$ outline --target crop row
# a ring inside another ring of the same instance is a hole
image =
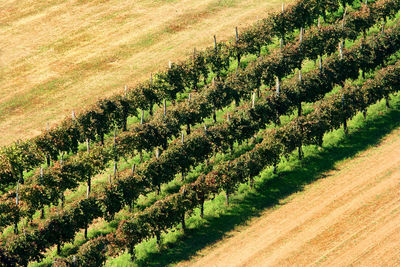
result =
[[[155,104],[159,104],[165,99],[174,101],[178,93],[183,92],[188,88],[195,91],[200,89],[200,80],[207,78],[209,70],[213,71],[219,78],[226,71],[231,57],[239,58],[272,42],[274,36],[283,37],[297,29],[311,25],[319,15],[324,15],[328,12],[333,12],[339,9],[339,3],[345,3],[354,1],[322,0],[300,0],[294,5],[290,6],[283,12],[274,14],[261,22],[258,26],[254,26],[245,31],[234,41],[230,43],[218,43],[214,48],[210,48],[203,52],[197,53],[187,61],[179,64],[172,64],[168,70],[157,74],[152,81],[143,83],[133,89],[128,91],[126,95],[119,95],[109,99],[101,100],[91,108],[81,114],[75,119],[66,119],[58,127],[54,128],[31,140],[15,143],[10,146],[3,148],[0,154],[0,179],[2,187],[15,183],[20,180],[24,171],[28,171],[40,165],[46,157],[49,164],[51,158],[55,160],[59,158],[60,153],[76,152],[80,142],[99,140],[103,142],[105,134],[116,127],[126,130],[126,121],[128,116],[137,114],[139,109],[152,111]],[[383,9],[385,16],[390,16],[393,11],[389,8]]]
[[[38,210],[42,209],[46,205],[57,203],[66,189],[73,189],[81,182],[85,180],[90,181],[90,177],[102,171],[109,160],[123,156],[136,150],[150,150],[159,145],[166,147],[168,139],[179,134],[181,125],[188,125],[187,132],[190,133],[190,126],[203,121],[208,116],[217,108],[222,108],[234,100],[238,101],[242,97],[248,95],[263,83],[271,85],[276,74],[280,78],[288,74],[294,69],[301,66],[302,61],[307,58],[314,59],[318,56],[326,53],[330,54],[335,51],[338,40],[345,37],[356,38],[354,21],[364,21],[364,25],[373,26],[372,22],[379,21],[381,12],[377,12],[387,6],[387,1],[378,4],[371,9],[376,11],[372,13],[368,7],[361,12],[354,12],[347,15],[346,20],[343,26],[313,27],[301,38],[302,42],[293,42],[284,47],[282,51],[278,51],[267,57],[258,59],[244,70],[234,74],[224,82],[219,81],[208,87],[200,94],[193,94],[192,102],[184,102],[172,106],[165,115],[159,112],[148,123],[135,125],[132,130],[121,135],[118,139],[119,146],[94,147],[90,154],[81,152],[69,162],[58,164],[45,170],[42,174],[38,174],[30,180],[29,185],[22,188],[21,197],[27,203],[28,207],[22,208],[27,209],[26,214],[29,218]],[[15,211],[18,207],[12,205],[14,192],[2,199],[9,199],[0,206],[0,214],[10,214],[2,220],[2,226],[8,225],[20,219],[24,215]],[[159,185],[155,179],[164,180],[163,175],[158,178],[150,178],[155,185]],[[184,172],[190,164],[186,166],[179,165],[174,169],[181,168]],[[177,170],[168,171],[160,173],[171,174]],[[281,105],[280,109],[286,112],[285,105]],[[281,115],[277,107],[278,113],[273,114],[275,117]],[[274,109],[276,105],[270,104],[269,108]],[[150,172],[155,168],[149,168]],[[306,98],[301,101],[308,101]]]
[[[129,199],[129,195],[135,195],[140,186],[141,180],[134,176],[131,176],[125,179],[122,179],[119,185],[115,185],[119,190],[114,189],[109,191],[98,198],[97,203],[93,198],[83,201],[76,205],[71,209],[62,213],[55,218],[48,220],[42,228],[24,235],[17,236],[15,240],[11,240],[7,242],[7,246],[12,248],[12,255],[22,255],[23,260],[37,260],[41,255],[40,251],[42,251],[51,244],[58,244],[72,239],[75,232],[88,224],[93,217],[87,216],[88,220],[83,223],[74,217],[80,214],[79,210],[81,209],[82,203],[88,203],[91,201],[95,201],[101,211],[106,213],[110,210],[114,210],[114,206],[118,206],[118,194],[122,191],[124,195],[124,199]],[[385,57],[397,51],[400,43],[397,39],[400,35],[399,31],[400,27],[397,25],[392,29],[388,29],[384,34],[380,34],[379,37],[367,39],[362,48],[353,48],[354,57],[350,57],[346,52],[343,59],[332,59],[339,73],[331,71],[329,77],[340,77],[344,80],[351,73],[358,73],[358,68],[361,66],[372,68],[384,60]],[[355,62],[360,53],[364,56],[361,65],[356,63],[348,64],[343,64],[347,62]],[[58,225],[57,229],[68,229],[67,233],[63,233],[54,231],[54,224]],[[284,90],[277,99],[287,99],[284,96]],[[330,69],[324,66],[321,73]],[[63,227],[64,223],[70,225]],[[89,210],[84,210],[92,215]],[[46,235],[42,232],[51,233]],[[316,81],[323,81],[320,78]],[[275,96],[271,95],[267,99]],[[304,77],[304,81],[308,80]],[[63,218],[62,222],[59,218]],[[44,236],[50,238],[42,238]]]
[[[185,227],[185,218],[197,207],[202,206],[209,195],[217,193],[223,190],[228,194],[233,193],[239,184],[243,183],[256,176],[267,166],[271,166],[281,158],[295,150],[298,144],[320,144],[319,137],[325,133],[338,128],[347,120],[354,116],[357,112],[365,110],[369,106],[391,94],[399,91],[400,81],[400,62],[378,71],[374,79],[367,80],[363,86],[346,86],[339,92],[315,104],[314,111],[305,116],[301,116],[293,120],[289,124],[277,129],[267,130],[263,135],[263,141],[252,150],[236,159],[220,164],[216,170],[199,177],[197,181],[183,186],[180,191],[156,202],[150,207],[141,212],[136,213],[132,219],[121,221],[116,233],[96,238],[83,245],[74,259],[75,263],[84,263],[89,266],[98,265],[105,262],[107,256],[105,252],[109,246],[109,253],[114,255],[124,247],[129,249],[130,254],[134,257],[134,247],[141,242],[155,236],[159,242],[161,233],[181,224]],[[71,263],[72,257],[64,260]]]

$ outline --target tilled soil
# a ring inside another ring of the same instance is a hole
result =
[[[385,138],[378,146],[369,149],[353,159],[338,164],[336,169],[326,174],[326,178],[321,179],[306,187],[304,191],[289,197],[281,207],[273,210],[266,210],[262,216],[254,219],[246,226],[229,233],[229,237],[199,252],[199,255],[189,262],[179,264],[185,266],[306,266],[310,265],[331,266],[400,266],[400,128]]]

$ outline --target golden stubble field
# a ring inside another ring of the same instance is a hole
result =
[[[56,124],[74,110],[78,112],[101,98],[122,92],[124,85],[132,86],[149,77],[151,73],[162,69],[168,66],[168,62],[186,58],[195,48],[200,49],[213,44],[213,35],[216,34],[218,40],[228,39],[234,35],[234,27],[238,26],[239,30],[256,21],[258,17],[265,17],[267,13],[281,8],[281,0],[204,0],[200,1],[180,0],[158,1],[140,0],[34,0],[2,0],[0,6],[0,145],[5,145],[20,138],[25,139],[36,135],[46,128],[47,123],[51,126]]]

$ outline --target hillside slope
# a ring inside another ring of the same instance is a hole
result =
[[[213,35],[216,34],[218,40],[226,39],[234,35],[234,27],[238,26],[239,30],[257,20],[257,16],[265,17],[268,12],[281,7],[281,1],[273,0],[207,0],[199,1],[179,0],[159,1],[141,0],[137,1],[119,0],[65,0],[27,1],[5,0],[0,2],[0,133],[0,145],[8,144],[16,139],[31,137],[38,134],[45,128],[47,123],[51,125],[70,115],[72,110],[79,111],[100,98],[123,91],[124,84],[132,86],[149,77],[150,73],[165,68],[169,60],[176,61],[189,55],[195,46],[199,49],[213,44]]]
[[[326,178],[309,185],[304,191],[293,195],[282,202],[279,208],[267,211],[247,225],[227,235],[229,237],[200,252],[191,262],[183,262],[178,266],[303,266],[307,265],[338,266],[396,266],[400,264],[400,131],[399,128],[385,138],[382,143],[362,153],[358,157],[338,165],[337,169],[326,174]]]

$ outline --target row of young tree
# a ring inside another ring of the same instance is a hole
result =
[[[19,236],[15,240],[11,240],[4,245],[13,249],[11,250],[4,250],[10,252],[11,255],[19,255],[19,261],[26,262],[35,260],[39,257],[40,251],[44,251],[48,247],[52,245],[70,241],[73,237],[75,232],[71,233],[71,223],[76,231],[88,225],[86,224],[78,224],[68,210],[58,216],[67,216],[65,220],[60,221],[55,218],[49,219],[41,229]],[[142,180],[133,175],[128,178],[120,180],[103,194],[97,197],[97,203],[103,203],[96,209],[96,214],[102,214],[98,216],[110,217],[115,210],[119,210],[126,204],[132,203],[132,200],[136,199],[140,193]],[[368,40],[363,45],[364,49],[356,48],[360,51],[370,51],[371,47],[372,53],[369,54],[378,61],[384,59],[383,54],[389,55],[397,51],[396,44],[400,43],[397,39],[400,35],[398,24],[395,28],[397,30],[389,29],[377,39]],[[54,230],[54,220],[58,224],[57,229],[68,229],[68,235],[64,235]],[[344,73],[349,73],[344,64],[335,64],[342,67],[337,70]],[[51,239],[43,239],[44,235],[42,231],[52,232]],[[346,61],[347,58],[354,61],[354,58],[345,56],[342,61]],[[339,76],[342,77],[341,75],[332,73],[329,77]],[[73,206],[71,210],[75,210],[77,206]],[[88,218],[94,218],[89,213]],[[354,72],[358,73],[358,69],[355,69]],[[373,60],[367,64],[373,64]],[[64,227],[63,223],[69,224]],[[284,95],[283,90],[280,96]],[[321,70],[329,69],[325,67]],[[193,134],[198,133],[194,130]],[[365,50],[365,46],[369,49]],[[76,212],[72,212],[74,215]],[[41,239],[40,241],[35,239]]]
[[[318,102],[314,106],[314,111],[307,115],[298,117],[279,129],[268,129],[263,134],[263,140],[254,149],[234,160],[223,162],[212,171],[199,177],[195,182],[182,186],[180,191],[156,202],[150,207],[133,215],[133,218],[121,221],[116,232],[105,236],[101,236],[89,241],[80,248],[77,254],[66,259],[61,259],[57,261],[69,264],[73,262],[77,264],[84,264],[88,266],[99,266],[105,263],[107,256],[115,256],[127,247],[133,259],[135,256],[134,249],[136,245],[155,236],[160,243],[162,233],[180,225],[185,231],[185,219],[189,216],[199,207],[203,210],[204,201],[212,195],[225,191],[227,195],[235,192],[239,184],[250,181],[262,171],[265,167],[274,165],[282,156],[287,156],[297,148],[298,144],[315,145],[321,145],[319,137],[332,130],[340,128],[343,123],[361,111],[380,100],[388,97],[388,95],[399,91],[400,81],[400,61],[377,72],[374,79],[367,80],[363,86],[346,86],[341,91]]]
[[[240,98],[246,97],[262,84],[272,85],[275,73],[279,79],[301,65],[302,61],[307,58],[314,59],[326,53],[330,54],[335,50],[340,38],[355,38],[355,24],[351,21],[360,21],[357,16],[362,17],[366,25],[372,26],[372,22],[379,21],[381,12],[370,13],[369,9],[364,9],[369,15],[361,15],[357,12],[349,13],[346,17],[346,22],[341,26],[313,27],[304,34],[300,33],[300,41],[291,42],[281,50],[277,51],[265,58],[260,58],[251,64],[244,70],[230,76],[225,82],[219,81],[208,87],[200,94],[193,94],[195,100],[174,105],[169,109],[167,115],[159,111],[147,124],[137,124],[131,130],[118,137],[118,146],[113,145],[102,147],[97,145],[90,153],[80,152],[69,161],[64,161],[36,174],[33,179],[29,179],[29,184],[22,186],[20,197],[26,205],[21,207],[15,204],[15,191],[11,191],[3,197],[3,201],[0,205],[0,215],[3,219],[0,228],[16,222],[26,215],[30,219],[37,210],[44,210],[44,205],[57,204],[59,200],[63,200],[63,192],[68,189],[75,189],[80,182],[86,181],[90,184],[90,177],[102,171],[109,160],[116,160],[121,156],[144,150],[151,151],[158,146],[166,147],[168,139],[179,134],[181,125],[187,125],[187,133],[190,134],[190,126],[203,121],[217,108],[219,109],[229,104],[233,100],[239,102]],[[158,186],[163,181],[165,176],[170,177],[179,169],[183,172],[188,170],[189,163],[185,166],[164,164],[159,160],[148,163],[149,168],[145,174],[153,173],[148,179]],[[285,104],[280,104],[274,100],[269,105],[269,113],[275,117],[281,114],[278,110],[282,109],[286,112]],[[169,171],[165,171],[165,167],[154,173],[154,164],[163,166],[177,166]],[[386,7],[388,0],[373,6],[373,10],[378,11]],[[164,175],[156,177],[157,172]],[[236,138],[231,138],[230,145]],[[286,91],[284,83],[281,88]],[[202,156],[206,156],[211,152],[207,153]]]
[[[178,93],[184,92],[188,89],[192,91],[200,90],[205,86],[200,80],[206,80],[210,70],[220,77],[226,72],[231,58],[238,58],[251,53],[259,54],[261,47],[270,44],[275,36],[279,36],[283,38],[297,29],[311,25],[320,14],[326,17],[327,12],[333,13],[339,10],[341,4],[354,3],[349,0],[300,0],[294,5],[290,6],[282,12],[274,14],[246,30],[234,40],[228,43],[224,42],[216,43],[215,47],[207,49],[203,52],[196,53],[186,62],[174,64],[166,71],[156,74],[151,81],[145,82],[121,95],[100,101],[74,119],[66,119],[59,126],[49,130],[34,139],[23,142],[18,142],[3,148],[0,153],[0,187],[4,189],[9,185],[16,184],[21,178],[22,173],[38,166],[46,159],[49,164],[51,159],[57,160],[61,153],[77,152],[79,143],[87,141],[104,141],[104,135],[116,127],[126,130],[127,117],[137,115],[139,109],[152,111],[155,104],[160,104],[164,100],[174,101]],[[386,10],[387,16],[391,15],[390,10]]]

